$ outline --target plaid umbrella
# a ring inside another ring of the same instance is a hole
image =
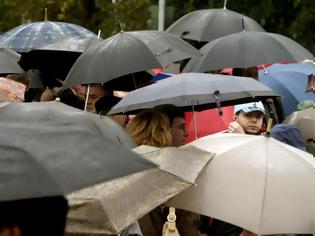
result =
[[[38,22],[26,24],[21,25],[10,30],[4,33],[0,38],[0,47],[6,47],[18,52],[26,52],[31,50],[37,48],[44,46],[48,41],[59,38],[70,37],[74,36],[83,37],[93,37],[97,36],[92,32],[80,26],[73,24],[64,22],[42,21],[43,22]]]

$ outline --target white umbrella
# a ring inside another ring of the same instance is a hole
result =
[[[147,159],[157,164],[159,168],[118,179],[81,190],[68,196],[70,208],[68,215],[66,231],[66,235],[74,235],[79,236],[116,234],[120,232],[132,223],[143,216],[175,195],[184,190],[193,184],[201,171],[211,158],[213,154],[198,149],[193,147],[181,148],[166,148],[162,149],[146,146],[142,146],[134,150],[138,153],[141,154]]]
[[[197,179],[197,184],[189,188],[172,199],[168,205],[199,213],[231,223],[258,234],[303,233],[315,233],[315,161],[312,155],[269,137],[234,134],[219,134],[205,137],[195,141],[187,146],[192,146],[217,153]]]

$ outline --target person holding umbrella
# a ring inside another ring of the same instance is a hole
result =
[[[263,124],[263,119],[265,114],[265,110],[263,105],[261,101],[256,102],[234,105],[234,121],[229,124],[228,131],[230,133],[237,133],[244,134],[259,135],[261,131]],[[237,236],[239,235],[244,236],[248,235],[248,231],[242,229],[242,228],[220,220],[214,219],[208,217],[202,216],[201,219],[200,231],[208,235],[233,236]]]
[[[263,125],[263,119],[265,114],[265,110],[263,105],[261,101],[257,102],[249,103],[235,105],[234,110],[234,121],[229,124],[228,131],[231,133],[243,133],[256,135],[259,134]]]

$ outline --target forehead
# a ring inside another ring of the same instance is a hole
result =
[[[242,114],[247,117],[254,117],[252,116],[259,117],[263,117],[264,115],[264,113],[260,111],[253,111],[246,113],[242,112],[239,114]]]

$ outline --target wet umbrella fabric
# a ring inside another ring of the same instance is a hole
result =
[[[59,79],[64,80],[69,72],[72,66],[78,58],[88,47],[96,44],[102,41],[94,37],[66,37],[64,38],[58,38],[58,39],[49,41],[48,44],[42,47],[33,49],[33,50],[27,52],[21,53],[21,57],[19,61],[19,65],[26,71],[30,69],[38,69],[44,74],[50,77],[45,79]]]
[[[270,64],[282,62],[297,62],[314,58],[312,54],[299,44],[293,40],[280,34],[261,32],[245,32],[247,31],[225,36],[217,39],[208,43],[200,49],[201,56],[197,56],[191,59],[184,69],[185,72],[205,72],[228,67],[237,68],[247,68],[263,64]]]
[[[10,30],[4,33],[0,37],[0,47],[4,47],[9,48],[17,52],[26,52],[39,47],[45,46],[49,41],[54,39],[74,36],[81,37],[97,37],[94,33],[78,25],[73,24],[64,22],[43,21],[41,22],[37,22],[26,24],[21,25]]]
[[[156,207],[160,205],[178,193],[186,189],[193,184],[204,167],[215,154],[202,151],[193,147],[185,148],[176,148],[172,147],[159,149],[154,147],[146,146],[141,146],[133,150],[142,155],[146,159],[153,162],[160,167],[156,169],[144,171],[102,184],[87,188],[68,195],[70,209],[68,216],[66,231],[66,235],[100,235],[116,234]]]
[[[196,184],[173,198],[168,204],[172,206],[199,213],[237,225],[256,234],[305,233],[314,233],[315,202],[314,198],[315,190],[315,160],[311,154],[268,137],[236,134],[218,134],[205,137],[188,144],[203,150],[217,153],[198,178]]]
[[[242,32],[243,30],[250,31],[264,31],[264,29],[254,20],[242,14],[226,9],[208,9],[204,10],[200,10],[194,11],[185,15],[172,24],[172,25],[165,31],[183,38],[195,40],[201,42],[208,42],[227,35],[230,34]]]
[[[309,75],[315,74],[315,67],[308,64],[294,63],[291,64],[275,64],[269,67],[264,70],[259,70],[258,75],[261,82],[275,91],[282,96],[282,102],[284,110],[286,116],[297,110],[297,105],[301,102],[305,100],[311,100],[315,101],[315,93],[306,93],[305,88],[307,87]]]
[[[3,104],[0,108],[0,125],[1,129],[0,146],[1,151],[0,186],[1,195],[0,201],[14,200],[50,196],[63,195],[82,188],[119,177],[155,167],[152,163],[144,160],[127,149],[119,145],[114,135],[104,134],[100,127],[107,130],[112,134],[117,132],[110,122],[91,119],[91,114],[69,107],[60,103],[48,102],[44,103],[13,103]]]
[[[20,54],[17,53],[7,48],[0,48],[0,74],[22,73],[24,72],[22,68],[18,65],[18,62],[20,58]]]
[[[105,40],[96,47],[89,48],[80,56],[71,69],[64,84],[64,88],[68,88],[78,84],[103,83],[124,75],[155,68],[163,68],[173,62],[188,58],[199,54],[198,50],[186,42],[173,35],[164,32],[154,31],[134,31],[132,32],[121,32]]]
[[[218,102],[223,106],[234,104],[240,102],[244,102],[255,99],[262,99],[266,97],[277,97],[278,95],[269,88],[252,78],[246,77],[238,77],[215,74],[193,73],[184,73],[160,81],[154,84],[132,91],[110,110],[110,114],[129,112],[134,112],[141,109],[151,108],[158,105],[169,104],[173,104],[177,106],[182,107],[188,111],[199,111],[217,107]]]

